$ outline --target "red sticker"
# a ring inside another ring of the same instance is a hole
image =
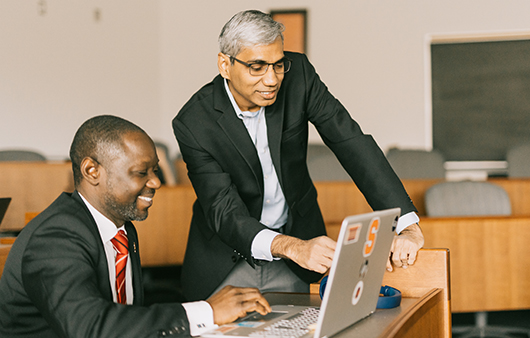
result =
[[[355,305],[357,304],[360,299],[362,295],[364,284],[362,280],[358,282],[354,290],[352,298],[352,304]]]

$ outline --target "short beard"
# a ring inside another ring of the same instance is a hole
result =
[[[104,199],[107,205],[113,212],[118,214],[122,216],[125,221],[141,221],[145,220],[148,216],[148,212],[146,209],[145,213],[140,213],[136,205],[136,199],[134,203],[126,204],[122,204],[116,201],[111,194],[106,194]]]

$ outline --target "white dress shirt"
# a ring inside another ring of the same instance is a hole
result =
[[[265,107],[261,107],[259,111],[255,112],[242,112],[235,100],[228,86],[227,80],[224,78],[225,89],[229,97],[237,116],[243,121],[256,148],[261,164],[263,172],[264,184],[264,200],[260,222],[269,228],[261,231],[256,235],[252,243],[251,251],[254,258],[264,260],[270,261],[274,259],[270,251],[271,244],[273,240],[280,232],[272,231],[281,227],[286,223],[288,215],[288,207],[275,170],[269,150],[266,121]],[[419,218],[415,212],[411,212],[404,215],[399,218],[396,230],[398,234],[404,229],[410,225],[419,222]]]
[[[109,281],[113,295],[113,301],[116,302],[117,298],[115,285],[116,273],[115,268],[116,252],[113,247],[111,240],[116,235],[119,230],[126,232],[124,225],[118,228],[115,224],[97,210],[79,193],[83,201],[89,210],[97,225],[105,250],[109,272]],[[198,335],[205,331],[215,327],[213,319],[213,311],[210,305],[203,300],[198,302],[191,302],[182,304],[186,312],[190,326],[190,333],[194,336]],[[132,270],[130,260],[128,258],[126,268],[126,300],[128,305],[133,304],[134,297],[132,281]]]

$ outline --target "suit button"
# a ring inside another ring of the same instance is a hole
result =
[[[238,259],[236,255],[233,255],[232,258],[232,260],[234,263],[237,262]]]

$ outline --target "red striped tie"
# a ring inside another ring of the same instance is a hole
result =
[[[124,231],[121,229],[111,241],[117,253],[116,258],[116,285],[117,303],[126,304],[126,295],[125,280],[126,268],[128,253],[128,240]]]

